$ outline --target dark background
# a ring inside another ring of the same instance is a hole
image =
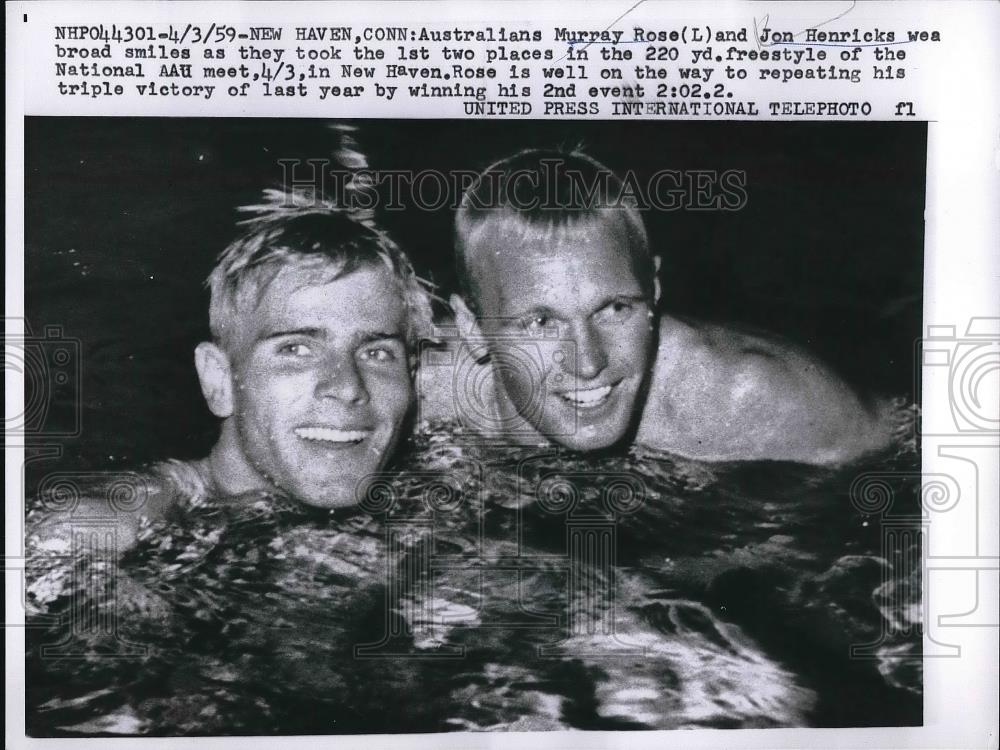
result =
[[[640,177],[662,169],[745,170],[748,205],[738,212],[648,211],[645,215],[653,249],[663,256],[664,311],[767,328],[816,352],[864,393],[913,396],[913,349],[921,324],[926,125],[920,123],[571,122],[565,121],[355,121],[356,137],[374,169],[478,169],[521,148],[578,145],[615,170],[633,169]],[[82,433],[64,440],[60,467],[80,470],[131,466],[166,457],[204,456],[215,438],[215,424],[202,401],[193,366],[193,346],[207,336],[208,296],[202,285],[218,253],[235,236],[236,206],[257,201],[263,188],[281,185],[283,174],[278,159],[328,158],[338,146],[338,136],[325,121],[260,119],[26,118],[25,295],[27,321],[35,333],[52,324],[80,343]],[[413,259],[420,272],[451,292],[451,211],[388,211],[380,218]]]

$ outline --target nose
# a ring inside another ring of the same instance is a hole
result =
[[[607,351],[603,340],[593,324],[586,320],[575,327],[574,336],[576,351],[576,376],[583,380],[591,380],[601,373],[606,367],[608,363]]]
[[[346,361],[342,360],[325,367],[321,373],[316,385],[316,396],[321,399],[328,398],[334,399],[351,404],[363,404],[368,403],[369,395],[363,379],[353,359]]]

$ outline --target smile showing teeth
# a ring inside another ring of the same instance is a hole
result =
[[[306,440],[321,442],[344,443],[359,443],[369,435],[370,431],[359,430],[347,431],[324,427],[304,427],[295,429],[295,434],[299,437]]]
[[[580,407],[591,407],[596,406],[604,402],[612,391],[612,386],[608,385],[606,386],[584,390],[578,390],[571,392],[561,394],[564,399],[570,403]]]

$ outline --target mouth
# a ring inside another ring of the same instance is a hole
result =
[[[358,445],[372,434],[371,430],[364,429],[360,430],[345,430],[329,427],[299,427],[294,430],[295,435],[301,439],[315,443],[333,445]]]
[[[596,408],[607,402],[618,383],[587,389],[577,389],[558,394],[562,399],[569,404],[579,409],[587,409]]]

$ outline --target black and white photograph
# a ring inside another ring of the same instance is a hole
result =
[[[147,737],[922,726],[924,719],[919,342],[923,327],[927,122],[823,122],[97,117],[24,118],[24,318],[27,337],[24,421],[46,444],[25,447],[25,727],[29,737]]]

